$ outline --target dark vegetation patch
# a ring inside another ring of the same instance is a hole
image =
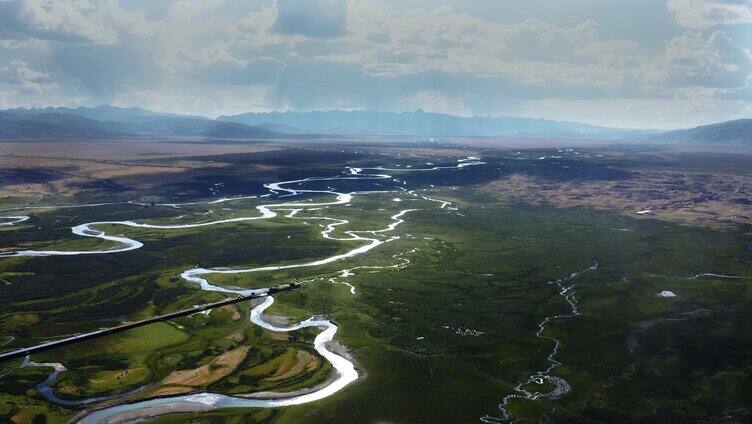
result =
[[[12,184],[35,183],[45,183],[57,180],[63,176],[60,173],[53,170],[12,169],[0,169],[0,184]]]
[[[632,174],[628,170],[617,168],[614,164],[608,163],[596,163],[575,159],[536,159],[532,160],[526,159],[521,160],[513,160],[502,163],[503,171],[504,175],[522,174],[547,180],[554,181],[570,181],[574,180],[595,181],[604,181],[623,180],[631,178]]]
[[[110,179],[98,179],[90,181],[73,184],[72,186],[79,189],[98,191],[113,192],[118,192],[123,191],[127,188],[123,186]]]

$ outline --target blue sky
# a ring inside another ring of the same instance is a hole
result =
[[[490,0],[436,1],[432,0],[370,1],[348,0],[118,0],[0,0],[0,108],[23,106],[111,104],[210,116],[250,111],[364,109],[404,111],[417,109],[461,115],[502,115],[540,117],[621,127],[674,128],[752,116],[752,0],[547,0],[504,1]]]

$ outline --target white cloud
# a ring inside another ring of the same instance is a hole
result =
[[[658,84],[667,88],[699,86],[737,88],[746,86],[752,73],[752,58],[749,51],[736,44],[726,33],[718,30],[706,37],[701,33],[693,31],[687,31],[667,42],[666,49],[659,69],[653,74],[659,79]]]
[[[0,38],[21,40],[30,39],[39,39],[100,44],[111,44],[118,41],[118,35],[114,28],[105,23],[99,22],[97,14],[102,5],[102,2],[93,2],[85,0],[66,1],[60,0],[1,0],[0,5]]]
[[[171,5],[165,17],[158,22],[152,23],[153,29],[150,41],[153,45],[156,56],[154,60],[160,68],[171,74],[177,74],[192,70],[198,67],[225,65],[237,68],[247,66],[247,58],[239,57],[234,50],[238,42],[239,35],[235,28],[245,16],[227,15],[222,8],[223,2],[215,0],[208,1],[184,0]]]
[[[19,60],[13,60],[9,65],[0,69],[0,77],[4,78],[6,82],[17,87],[19,93],[41,93],[46,86],[50,85],[53,81],[51,74],[36,70],[30,68],[26,62]]]
[[[719,25],[740,24],[745,24],[752,23],[752,1],[746,0],[733,2],[712,0],[668,0],[667,6],[669,11],[674,14],[676,21],[679,25],[687,28],[702,29]]]
[[[470,74],[485,77],[501,77],[526,85],[560,84],[582,86],[617,87],[630,69],[638,65],[641,60],[639,46],[634,42],[618,39],[601,39],[597,32],[597,23],[591,20],[569,27],[560,27],[549,22],[533,19],[509,24],[487,21],[456,11],[451,7],[443,6],[428,10],[416,9],[397,14],[373,3],[358,2],[351,5],[348,27],[357,48],[318,56],[319,60],[360,65],[367,74],[378,76],[391,76],[416,74],[433,71]]]

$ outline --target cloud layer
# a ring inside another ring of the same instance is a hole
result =
[[[206,115],[268,110],[354,108],[390,110],[422,109],[456,114],[511,115],[564,119],[616,126],[671,128],[751,115],[752,62],[749,42],[752,25],[752,3],[748,0],[724,1],[689,0],[604,2],[596,0],[561,0],[557,14],[547,13],[550,6],[538,0],[507,4],[503,14],[494,0],[447,4],[439,1],[281,0],[272,1],[210,0],[153,1],[125,0],[0,0],[0,105],[90,104],[111,103]]]

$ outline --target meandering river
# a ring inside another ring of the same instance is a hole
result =
[[[133,420],[162,413],[171,413],[183,411],[198,411],[228,407],[260,408],[296,405],[323,399],[341,390],[359,377],[352,361],[326,347],[337,333],[337,325],[324,318],[311,318],[287,327],[276,326],[263,319],[263,312],[275,302],[272,296],[266,296],[263,302],[252,309],[250,319],[254,324],[271,331],[287,332],[309,327],[317,327],[323,330],[315,337],[314,348],[324,358],[332,364],[335,374],[325,386],[289,396],[273,398],[252,398],[253,394],[233,396],[206,392],[149,399],[133,403],[115,405],[94,411],[80,418],[79,423],[101,423],[123,418]],[[484,165],[478,157],[468,157],[457,161],[456,165],[425,168],[348,168],[344,175],[329,177],[315,177],[264,184],[271,193],[280,197],[306,195],[332,195],[335,200],[319,202],[288,202],[263,204],[256,207],[260,215],[217,220],[199,223],[170,225],[142,223],[128,220],[89,222],[72,227],[72,232],[76,235],[101,239],[117,243],[117,247],[77,251],[51,250],[21,250],[3,253],[0,257],[21,256],[60,256],[113,254],[142,248],[143,242],[120,235],[111,235],[94,227],[104,225],[119,225],[138,228],[165,229],[179,229],[196,228],[229,223],[268,219],[278,216],[278,211],[289,212],[285,217],[301,219],[297,214],[301,211],[350,204],[355,196],[366,192],[341,193],[331,189],[321,190],[289,188],[313,182],[347,180],[376,180],[391,179],[394,172],[427,172],[446,169],[461,170],[469,166]],[[235,269],[222,268],[210,269],[197,267],[184,271],[180,277],[204,290],[245,295],[266,293],[268,289],[233,289],[212,284],[204,277],[210,274],[236,274],[320,266],[364,254],[384,243],[396,240],[399,236],[383,238],[384,234],[393,231],[404,222],[404,217],[414,209],[404,209],[391,217],[391,222],[385,228],[377,229],[344,231],[345,237],[333,236],[336,227],[349,223],[348,220],[321,216],[303,217],[308,220],[323,220],[329,222],[321,232],[323,238],[341,241],[359,241],[363,244],[346,252],[321,259],[299,263]],[[23,366],[40,366],[53,367],[54,371],[42,385],[49,400],[65,404],[89,404],[103,399],[90,399],[69,403],[54,396],[51,387],[58,375],[66,369],[59,363],[37,364],[27,359]],[[29,216],[10,216],[1,218],[11,220],[0,225],[11,225],[28,220]],[[440,203],[441,208],[447,207],[450,202],[429,198],[408,190],[409,195]],[[213,204],[257,197],[245,196],[212,200],[204,203]],[[364,170],[373,170],[386,173],[365,174]],[[178,208],[181,204],[161,204]],[[351,275],[348,269],[342,276]]]

